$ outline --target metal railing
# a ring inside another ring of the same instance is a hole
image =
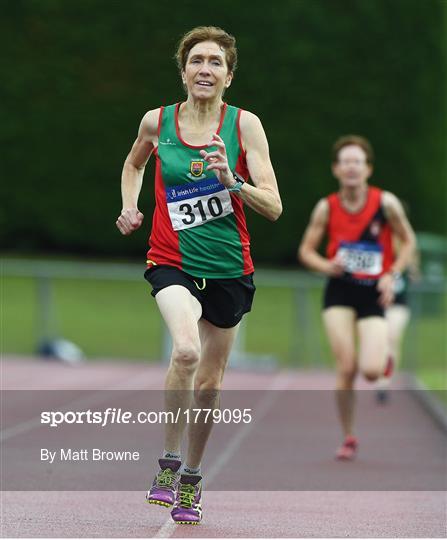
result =
[[[37,310],[36,351],[40,344],[52,338],[57,317],[53,292],[55,279],[63,279],[112,281],[141,282],[144,271],[144,265],[97,262],[60,261],[13,259],[3,259],[1,265],[1,277],[17,277],[32,278],[35,282]],[[294,317],[297,331],[291,333],[290,354],[291,358],[298,350],[300,355],[310,359],[313,364],[321,363],[323,359],[321,340],[316,338],[315,325],[321,324],[319,317],[319,307],[315,302],[315,291],[323,289],[324,279],[320,276],[298,270],[258,270],[255,277],[258,290],[263,287],[274,288],[289,288],[293,295]],[[408,340],[418,341],[418,323],[422,318],[427,305],[443,302],[442,296],[446,294],[445,280],[425,281],[412,285],[410,295],[412,314],[412,320]],[[243,365],[252,361],[269,366],[275,362],[274,354],[256,355],[251,354],[247,346],[247,327],[250,323],[245,320],[241,328],[231,361],[235,365]],[[162,356],[166,361],[170,353],[170,338],[165,328],[162,338]],[[409,347],[410,354],[406,365],[414,369],[418,361],[416,356],[417,347]],[[444,304],[440,308],[443,316]]]

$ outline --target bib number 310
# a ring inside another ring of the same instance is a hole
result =
[[[230,195],[226,188],[219,182],[217,178],[214,177],[195,182],[166,188],[166,198],[168,210],[173,229],[176,231],[196,227],[204,224],[210,221],[222,218],[233,212],[233,208]]]
[[[192,205],[189,203],[184,203],[179,206],[179,211],[185,214],[185,218],[180,218],[184,225],[188,226],[193,225],[197,218],[204,222],[211,218],[219,218],[223,213],[223,207],[219,197],[212,197],[205,201],[199,199],[196,203]]]

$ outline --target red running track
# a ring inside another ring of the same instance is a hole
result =
[[[394,475],[411,477],[415,459],[428,460],[430,465],[418,472],[418,481],[430,485],[445,474],[445,436],[410,395],[380,410],[367,400],[359,404],[358,418],[361,452],[355,463],[338,463],[333,460],[333,452],[340,439],[334,412],[322,398],[320,406],[297,413],[278,401],[279,392],[268,392],[261,397],[258,410],[258,422],[228,440],[216,427],[209,443],[204,470],[208,489],[204,496],[204,521],[199,527],[177,526],[170,521],[168,510],[147,505],[141,491],[7,491],[2,494],[2,537],[207,537],[214,538],[260,537],[446,537],[446,491],[394,491],[387,484]],[[32,358],[7,358],[2,363],[2,389],[38,390],[162,389],[165,367],[103,361],[72,368],[56,363],[42,362]],[[293,390],[301,388],[320,390],[332,388],[332,373],[288,371],[261,373],[229,370],[225,379],[226,389]],[[306,489],[268,491],[277,478],[295,474],[297,469]],[[291,462],[282,452],[283,428],[294,426],[292,442],[300,449]],[[16,433],[9,431],[12,440],[18,443],[33,437],[33,425],[20,419],[16,421],[22,427]],[[249,490],[242,491],[237,481],[246,477],[246,461],[237,458],[241,455],[250,457],[253,477],[244,480]],[[352,490],[360,478],[368,485],[380,479],[381,491]],[[404,460],[398,458],[401,445],[409,443],[417,449]],[[331,477],[334,485],[328,490],[317,489]],[[153,473],[148,470],[148,484]],[[400,387],[406,382],[401,377]]]

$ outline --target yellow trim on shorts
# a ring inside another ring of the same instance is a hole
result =
[[[195,280],[193,280],[198,290],[201,291],[205,289],[206,285],[206,279],[204,278],[202,278],[202,286],[201,288]]]

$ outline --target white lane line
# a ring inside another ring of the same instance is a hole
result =
[[[245,424],[235,435],[213,463],[206,474],[206,481],[211,482],[228,462],[232,456],[240,446],[244,440],[257,424],[263,419],[278,397],[278,393],[272,390],[278,391],[287,389],[288,383],[287,375],[279,372],[273,380],[269,388],[264,391],[265,393],[253,410],[257,412],[253,414],[253,421],[249,424]],[[156,538],[169,538],[179,525],[175,524],[170,516],[153,537]]]

